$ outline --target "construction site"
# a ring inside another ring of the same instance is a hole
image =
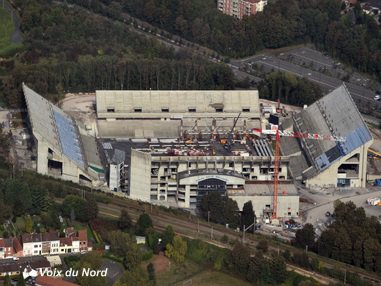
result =
[[[218,192],[235,200],[241,210],[244,203],[251,200],[257,217],[273,220],[300,217],[300,189],[308,189],[323,193],[326,188],[338,189],[364,188],[367,183],[367,170],[368,150],[373,142],[372,135],[358,110],[347,88],[343,85],[310,106],[300,109],[287,108],[283,105],[260,103],[257,90],[238,91],[98,91],[94,94],[80,95],[66,98],[61,104],[62,109],[50,103],[31,89],[24,85],[30,123],[37,152],[36,172],[89,185],[133,199],[161,205],[196,210],[205,194],[211,192]],[[44,117],[38,113],[37,106],[43,105],[50,114]]]

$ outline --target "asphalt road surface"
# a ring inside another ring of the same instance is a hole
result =
[[[266,74],[276,70],[286,72],[288,72],[297,76],[306,78],[320,85],[324,91],[330,92],[343,84],[343,80],[311,69],[307,67],[295,64],[275,56],[262,54],[241,60],[232,60],[230,66],[235,69],[239,69],[249,65],[254,69],[261,68]],[[346,82],[345,84],[353,97],[368,101],[372,104],[376,104],[381,110],[381,102],[377,102],[374,100],[375,92],[362,86],[366,80],[365,78],[361,78],[357,85],[352,82]],[[315,64],[317,63],[323,67],[332,69],[333,61],[317,51],[314,51],[310,49],[303,49],[304,53],[300,50],[290,51],[295,54]]]

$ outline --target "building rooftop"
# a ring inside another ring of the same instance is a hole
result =
[[[36,279],[36,286],[79,286],[79,284],[77,284],[63,280],[63,279],[46,276],[38,276]]]
[[[258,182],[251,181],[245,184],[243,189],[233,190],[228,191],[229,196],[240,196],[244,195],[251,196],[272,196],[274,193],[274,184],[268,181]],[[297,190],[295,186],[292,182],[288,181],[279,181],[279,192],[278,196],[291,196],[289,195],[297,196],[298,194]]]
[[[355,104],[346,86],[344,85],[336,89],[301,112],[294,116],[294,127],[296,131],[303,132],[318,133],[324,135],[329,135],[346,138],[346,142],[340,142],[302,139],[301,146],[305,152],[309,165],[318,172],[322,171],[329,167],[332,163],[351,152],[372,139],[372,137]],[[285,146],[283,150],[287,151],[287,144],[282,144]],[[314,171],[312,170],[307,174],[314,175]]]
[[[22,84],[28,110],[28,113],[33,133],[37,133],[45,140],[49,143],[51,149],[56,152],[62,153],[75,163],[80,168],[85,169],[86,162],[80,139],[79,132],[74,121],[60,109],[24,84]]]
[[[4,273],[15,272],[22,271],[27,267],[29,266],[33,269],[46,268],[50,268],[50,264],[48,260],[44,257],[40,256],[37,256],[33,257],[20,257],[19,260],[4,259],[0,260],[0,273]]]
[[[244,143],[237,140],[232,144],[230,149],[218,141],[200,141],[188,143],[181,142],[177,139],[153,139],[149,140],[145,139],[111,140],[105,139],[101,141],[101,148],[103,148],[106,162],[113,163],[128,162],[131,155],[131,149],[140,150],[140,151],[149,153],[154,157],[163,157],[184,156],[195,157],[228,156],[236,156],[245,157],[249,156],[266,157],[271,157],[275,155],[271,143],[265,139],[258,139],[248,140]]]

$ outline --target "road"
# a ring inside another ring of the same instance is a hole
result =
[[[323,73],[312,70],[308,68],[291,63],[287,61],[274,56],[266,55],[261,54],[250,58],[248,58],[243,61],[232,61],[231,65],[237,67],[235,68],[241,69],[248,64],[255,68],[262,68],[265,73],[268,73],[274,70],[282,71],[291,73],[299,77],[307,78],[307,79],[318,84],[325,90],[329,92],[342,85],[343,81],[337,78],[327,75]],[[352,83],[346,82],[348,89],[353,96],[370,102],[373,104],[377,104],[381,109],[381,102],[375,102],[374,100],[375,92],[358,85]]]
[[[334,201],[329,201],[331,202],[326,202],[318,205],[306,211],[306,223],[310,223],[314,225],[318,222],[324,223],[329,219],[324,215],[328,211],[333,214],[334,208]],[[381,206],[373,206],[369,207],[364,204],[366,200],[371,197],[381,197],[381,190],[373,192],[369,193],[361,194],[360,195],[356,194],[345,197],[341,197],[339,201],[345,202],[352,201],[358,206],[365,206],[368,211],[374,212],[373,215],[377,216],[377,214],[381,214]]]

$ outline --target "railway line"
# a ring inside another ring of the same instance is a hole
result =
[[[156,230],[162,231],[170,224],[176,233],[182,236],[194,239],[200,239],[216,245],[221,246],[220,240],[223,235],[227,236],[230,241],[238,241],[242,240],[242,233],[224,227],[224,226],[206,222],[202,219],[190,214],[176,210],[167,209],[165,210],[160,207],[124,198],[109,195],[110,201],[107,203],[98,202],[99,216],[114,219],[118,218],[122,209],[126,209],[134,223],[143,212],[150,215]],[[318,258],[322,266],[331,269],[338,269],[357,274],[361,278],[366,281],[371,285],[381,285],[381,277],[375,273],[371,273],[363,269],[334,260],[320,256],[312,252],[308,252],[309,258]],[[278,252],[288,250],[295,253],[304,251],[288,244],[277,241],[271,239],[267,239],[270,251]],[[245,243],[251,248],[255,248],[259,240],[263,240],[263,235],[246,233],[245,238]],[[311,271],[292,265],[290,267],[297,267],[303,272],[307,271],[311,275],[317,277],[315,272]],[[56,203],[62,203],[63,198],[55,198]],[[320,282],[324,285],[329,283]],[[326,277],[328,280],[334,278]]]
[[[176,233],[180,235],[195,239],[199,238],[211,242],[215,242],[225,235],[232,241],[236,240],[238,241],[242,239],[241,233],[224,227],[220,225],[210,224],[191,215],[181,214],[172,214],[157,207],[151,207],[150,205],[120,198],[112,198],[109,204],[98,203],[100,214],[108,215],[114,217],[124,208],[128,211],[132,219],[136,221],[139,215],[145,212],[151,215],[156,230],[163,230],[167,225],[171,225]],[[318,258],[321,262],[321,266],[330,269],[340,269],[349,272],[355,273],[372,285],[381,285],[381,278],[377,274],[368,272],[360,268],[346,264],[324,257],[319,256],[309,251],[308,255],[312,258]],[[284,243],[268,240],[270,250],[275,251],[284,251],[288,249],[293,252],[302,251]],[[260,240],[264,237],[256,234],[246,234],[245,242],[249,247],[254,248]],[[307,272],[316,278],[318,273],[301,268],[300,271]],[[299,267],[287,264],[291,267]],[[333,278],[326,277],[328,280]]]

